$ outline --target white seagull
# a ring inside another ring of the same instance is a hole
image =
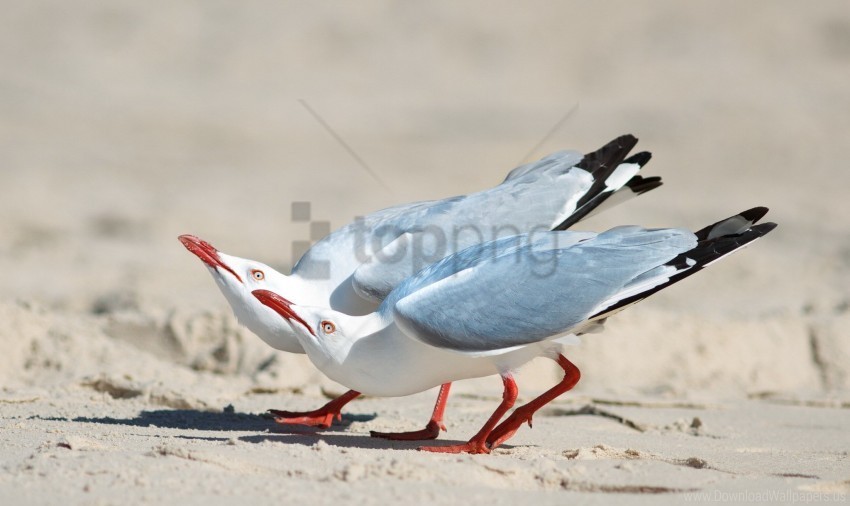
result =
[[[766,214],[767,208],[754,208],[693,233],[680,229],[647,229],[634,226],[618,227],[600,234],[579,232],[551,232],[537,237],[522,235],[477,245],[441,260],[410,277],[390,293],[375,313],[355,317],[326,308],[300,306],[269,290],[254,290],[256,298],[280,315],[278,332],[295,332],[310,359],[326,376],[358,392],[375,396],[403,396],[462,379],[500,374],[504,385],[503,400],[479,432],[465,444],[421,448],[428,451],[486,453],[511,437],[538,409],[575,385],[580,376],[578,369],[562,354],[563,345],[577,341],[576,336],[598,329],[609,316],[694,273],[773,230],[775,223],[753,224]],[[516,411],[500,425],[496,424],[513,405],[518,391],[511,372],[539,355],[555,359],[566,372],[562,382]]]
[[[267,288],[301,305],[326,307],[351,315],[369,314],[402,281],[429,264],[472,245],[507,236],[536,231],[563,230],[603,208],[656,188],[662,184],[659,177],[644,178],[636,174],[652,157],[647,151],[628,156],[638,139],[625,134],[586,156],[574,151],[562,151],[514,169],[500,185],[485,191],[441,200],[406,204],[373,213],[334,232],[317,243],[301,258],[287,276],[259,262],[225,254],[199,238],[189,235],[178,237],[184,246],[205,263],[241,323],[275,349],[295,353],[305,353],[293,330],[279,329],[279,319],[264,308],[250,293],[257,288]],[[320,408],[309,412],[272,411],[279,423],[295,423],[326,427],[339,418],[341,407],[360,394],[350,391]],[[396,439],[434,439],[443,428],[442,419],[450,383],[442,386],[432,418],[424,430],[398,434],[373,434]]]

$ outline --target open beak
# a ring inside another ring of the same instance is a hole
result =
[[[217,250],[210,244],[192,235],[181,235],[178,238],[182,244],[208,266],[215,269],[222,269],[232,274],[238,280],[242,283],[241,277],[222,261]]]
[[[275,311],[281,316],[291,322],[297,322],[303,326],[315,337],[316,335],[312,329],[294,310],[290,301],[283,297],[273,292],[266,290],[254,290],[252,293],[261,303]]]

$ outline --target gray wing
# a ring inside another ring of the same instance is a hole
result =
[[[467,353],[487,353],[553,338],[575,329],[622,292],[630,293],[636,284],[659,284],[653,278],[670,276],[663,268],[665,263],[694,247],[698,240],[692,232],[676,229],[649,230],[638,227],[619,227],[598,235],[569,232],[550,232],[535,240],[524,237],[504,239],[496,243],[478,245],[430,266],[400,285],[382,304],[380,311],[391,312],[399,326],[412,337],[432,346]]]
[[[354,271],[353,286],[362,297],[378,301],[383,300],[398,284],[424,267],[473,245],[523,233],[566,228],[586,216],[616,193],[636,195],[660,186],[660,178],[643,178],[635,175],[650,158],[649,153],[639,153],[626,160],[626,155],[638,140],[627,134],[614,140],[600,149],[583,157],[573,152],[562,151],[513,170],[502,184],[489,190],[432,203],[395,216],[393,221],[383,221],[377,229],[363,231],[362,236],[369,237],[370,244],[364,250],[366,260]]]
[[[292,273],[313,280],[324,280],[331,286],[342,285],[351,276],[351,285],[362,297],[380,302],[399,283],[426,265],[473,244],[527,232],[533,227],[528,224],[540,225],[540,220],[552,219],[564,202],[575,201],[590,188],[593,179],[583,171],[573,169],[583,156],[575,151],[559,151],[540,160],[514,169],[502,184],[494,188],[464,196],[403,204],[383,209],[358,218],[317,242],[293,266]],[[499,217],[488,211],[498,206]],[[351,275],[361,266],[356,278]]]
[[[545,170],[555,165],[566,164],[573,166],[577,165],[583,158],[583,154],[577,151],[567,150],[561,150],[553,153],[544,157],[539,160],[522,165],[515,168],[509,172],[504,181],[505,182],[536,172]]]
[[[382,300],[402,281],[432,263],[472,245],[529,232],[549,230],[560,221],[559,216],[571,214],[578,199],[591,188],[594,179],[588,172],[575,166],[574,156],[559,157],[557,162],[538,170],[524,173],[488,190],[432,203],[395,216],[393,220],[385,220],[369,231],[364,230],[361,235],[368,238],[365,250],[367,260],[354,271],[353,285],[360,295],[373,300]]]
[[[338,286],[351,276],[355,269],[368,259],[365,244],[374,233],[384,225],[399,222],[406,213],[417,213],[422,209],[432,205],[437,201],[422,201],[398,205],[376,211],[365,216],[356,218],[353,222],[342,227],[323,238],[305,252],[292,268],[291,273],[312,280],[325,280],[329,286]]]

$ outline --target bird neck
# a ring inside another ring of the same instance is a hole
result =
[[[374,312],[364,315],[341,315],[341,324],[346,330],[346,335],[354,341],[358,340],[384,330],[391,322],[378,312]]]

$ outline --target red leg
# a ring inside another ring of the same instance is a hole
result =
[[[487,443],[490,449],[494,449],[513,436],[523,423],[527,422],[530,428],[532,424],[532,417],[535,412],[562,394],[573,388],[578,382],[580,378],[580,370],[566,358],[559,353],[557,361],[564,371],[564,377],[559,383],[528,403],[518,408],[503,422],[492,431],[487,438]]]
[[[447,401],[451,385],[451,383],[446,383],[441,386],[433,413],[430,420],[424,429],[416,431],[394,433],[384,432],[370,431],[370,436],[394,440],[421,440],[436,439],[441,431],[446,431],[446,428],[442,422]]]
[[[458,445],[446,446],[442,446],[420,447],[419,449],[425,451],[443,453],[471,453],[475,454],[486,453],[490,451],[486,444],[489,434],[504,415],[513,405],[516,399],[518,392],[516,384],[514,380],[510,374],[506,374],[502,376],[504,386],[503,400],[478,433],[471,438],[467,443]]]
[[[350,389],[349,391],[337,398],[332,400],[317,410],[306,412],[295,412],[275,410],[268,410],[271,414],[275,415],[275,421],[280,424],[294,424],[312,426],[323,428],[329,428],[335,419],[340,421],[341,417],[340,412],[343,406],[360,395],[360,393]]]

